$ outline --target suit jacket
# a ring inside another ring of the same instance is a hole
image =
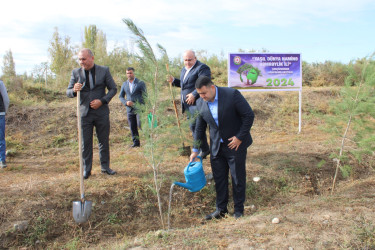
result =
[[[6,87],[5,86],[2,80],[0,80],[0,115],[5,115],[8,110],[9,106],[9,98]]]
[[[228,139],[235,136],[242,141],[238,150],[244,150],[252,144],[252,138],[250,132],[254,119],[254,114],[249,104],[239,91],[235,89],[224,87],[217,87],[218,101],[218,121],[219,125],[218,127],[209,109],[207,102],[200,98],[197,102],[197,110],[199,111],[194,137],[195,141],[201,140],[206,130],[207,124],[209,124],[211,156],[217,156],[220,146],[220,138],[226,146],[229,142]]]
[[[131,101],[135,103],[138,102],[142,104],[144,104],[144,95],[146,92],[146,86],[144,82],[136,78],[135,77],[133,84],[134,84],[132,93],[130,90],[129,81],[127,81],[123,82],[119,96],[119,100],[120,99],[124,106],[126,106],[127,112],[131,114],[136,113],[136,111],[134,107],[128,106],[126,104],[127,101]]]
[[[81,91],[80,104],[80,108],[81,116],[83,117],[87,116],[88,112],[90,109],[90,102],[96,99],[100,99],[103,105],[94,111],[101,115],[109,115],[109,109],[108,104],[117,92],[117,87],[110,73],[109,68],[104,66],[94,65],[95,69],[94,83],[94,87],[91,91],[88,83],[86,87],[86,78],[84,69],[80,68],[74,69],[72,72],[70,82],[68,88],[66,92],[68,97],[73,98],[78,94],[73,91],[74,84],[78,82],[85,84]],[[108,91],[106,94],[106,87]]]
[[[202,75],[203,75],[207,76],[211,78],[211,72],[209,67],[205,64],[197,60],[195,64],[191,69],[185,79],[184,76],[186,72],[185,66],[181,71],[180,78],[180,79],[179,79],[175,78],[172,84],[176,86],[181,88],[181,101],[184,102],[186,101],[186,95],[190,93],[194,94],[196,101],[199,97],[199,93],[198,95],[197,92],[195,88],[195,83],[198,77]],[[182,111],[184,112],[184,107],[185,106],[181,105],[183,109]],[[196,103],[192,104],[196,106]],[[183,79],[185,80],[179,80]]]

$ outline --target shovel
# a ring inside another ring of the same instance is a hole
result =
[[[180,137],[182,142],[182,150],[180,147],[181,152],[180,155],[183,156],[190,156],[191,151],[190,146],[185,146],[184,143],[184,139],[182,133],[182,131],[179,118],[177,107],[175,100],[175,96],[173,91],[172,88],[171,84],[169,84],[172,100],[174,108],[176,118],[179,130]],[[167,73],[169,74],[169,66],[170,65],[166,64]]]
[[[79,141],[78,139],[79,147],[79,151],[80,173],[80,188],[81,200],[79,201],[73,201],[73,216],[74,220],[78,223],[82,223],[87,221],[91,213],[92,205],[92,201],[86,201],[84,198],[83,168],[82,151],[82,135],[81,137],[82,130],[81,125],[80,104],[80,91],[77,91],[77,113],[78,129],[78,133]]]

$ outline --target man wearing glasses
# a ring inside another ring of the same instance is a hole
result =
[[[209,67],[205,64],[200,62],[196,57],[195,52],[191,50],[188,50],[184,52],[183,58],[185,67],[181,70],[180,79],[174,78],[171,76],[167,77],[168,82],[174,86],[181,88],[181,99],[182,113],[187,112],[187,117],[192,119],[190,124],[190,128],[193,134],[194,134],[196,123],[194,116],[197,111],[196,106],[196,100],[200,97],[195,88],[195,82],[199,76],[206,76],[211,78],[211,72]],[[200,141],[200,146],[201,150],[200,155],[203,159],[209,154],[209,148],[206,136]]]

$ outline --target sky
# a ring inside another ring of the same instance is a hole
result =
[[[129,18],[142,30],[152,46],[161,45],[166,49],[169,57],[181,57],[184,51],[189,49],[206,51],[208,55],[217,55],[227,58],[228,53],[238,52],[240,48],[246,51],[253,50],[261,52],[263,48],[272,53],[301,53],[302,60],[310,63],[330,61],[345,63],[368,56],[375,51],[375,1],[371,0],[265,0],[261,1],[257,0],[193,0],[187,1],[165,0],[83,0],[77,1],[14,0],[10,1],[2,1],[0,29],[0,76],[2,72],[4,54],[8,51],[12,51],[17,74],[31,73],[36,66],[49,61],[48,52],[49,44],[56,26],[61,37],[70,37],[72,45],[81,45],[85,26],[94,24],[105,33],[109,52],[117,45],[136,52],[134,38],[123,21],[124,18]]]

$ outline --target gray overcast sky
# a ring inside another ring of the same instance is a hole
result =
[[[121,19],[130,18],[143,31],[152,45],[161,44],[171,57],[180,56],[185,49],[206,50],[209,54],[226,55],[230,52],[237,52],[240,48],[246,50],[253,49],[257,50],[266,49],[270,52],[281,53],[301,53],[303,61],[312,62],[323,62],[328,60],[346,63],[354,59],[365,57],[375,51],[375,1],[365,0],[313,0],[267,0],[261,1],[249,0],[245,1],[237,0],[226,1],[202,0],[179,1],[165,0],[109,0],[105,1],[89,0],[77,1],[14,0],[2,2],[2,8],[0,28],[0,65],[3,66],[3,55],[11,48],[15,62],[17,73],[31,72],[35,66],[48,60],[48,46],[56,26],[61,36],[70,36],[72,44],[79,45],[82,41],[84,27],[93,23],[106,34],[109,52],[115,45],[131,49],[131,38],[126,26]]]

